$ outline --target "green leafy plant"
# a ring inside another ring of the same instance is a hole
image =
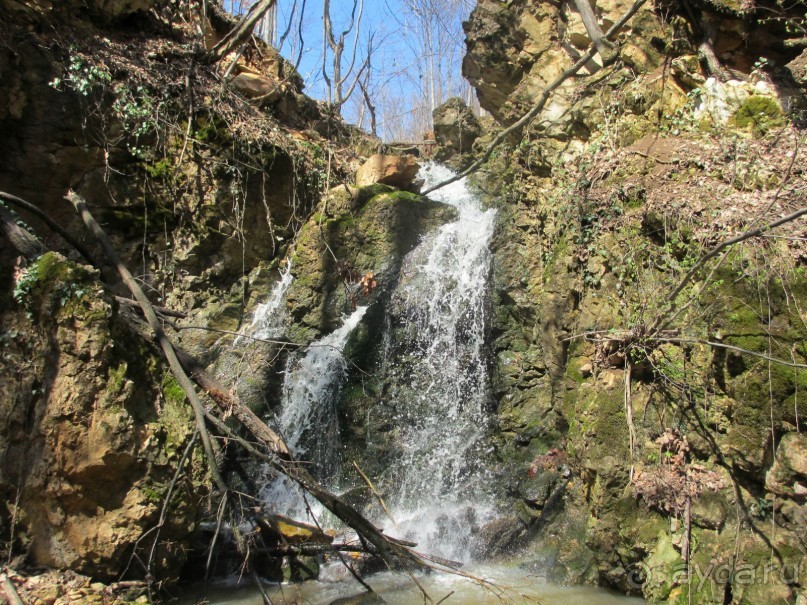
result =
[[[55,78],[50,82],[50,86],[58,90],[70,89],[86,97],[98,87],[108,85],[112,80],[112,76],[104,66],[88,64],[83,57],[74,54],[71,55],[66,75],[62,78]]]

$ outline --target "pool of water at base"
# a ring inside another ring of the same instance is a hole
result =
[[[642,605],[644,599],[628,597],[606,590],[582,586],[560,586],[549,584],[542,578],[517,566],[480,566],[464,570],[484,582],[475,581],[453,574],[434,572],[427,574],[415,574],[415,578],[434,603],[449,605],[500,605],[504,604],[577,605]],[[366,591],[352,578],[333,571],[331,581],[311,581],[295,584],[266,584],[265,589],[273,605],[367,605],[381,603],[392,605],[414,605],[427,602],[414,580],[405,573],[386,572],[368,576],[365,580],[382,599],[358,599]],[[261,595],[245,577],[239,584],[233,580],[226,585],[208,586],[207,591],[192,591],[179,601],[183,605],[199,603],[210,605],[265,605]]]

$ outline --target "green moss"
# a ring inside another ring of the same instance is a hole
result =
[[[163,158],[161,160],[145,165],[146,172],[154,179],[165,179],[172,175],[174,171],[172,161],[168,158]]]
[[[128,366],[124,360],[118,367],[110,369],[107,378],[107,393],[109,397],[113,397],[120,393],[125,382]]]
[[[731,124],[739,128],[749,130],[758,137],[774,128],[781,127],[786,124],[786,120],[779,105],[773,98],[759,95],[751,95],[732,116],[730,120]]]
[[[186,397],[184,390],[177,381],[171,374],[166,374],[161,385],[161,390],[165,401],[167,405],[183,405]]]
[[[380,183],[377,183],[360,188],[357,198],[359,206],[362,206],[372,199],[385,193],[390,193],[395,190],[391,187]]]
[[[29,267],[25,274],[17,283],[13,294],[16,301],[24,306],[31,317],[40,317],[51,316],[63,309],[67,315],[74,315],[85,321],[100,317],[105,317],[107,309],[104,305],[89,305],[86,296],[97,284],[96,274],[85,267],[72,263],[56,252],[47,252]]]
[[[199,116],[196,120],[196,128],[194,129],[193,136],[196,141],[206,143],[217,142],[224,143],[229,137],[229,132],[224,122],[220,118],[213,116]]]
[[[193,426],[191,407],[185,404],[186,396],[183,389],[171,374],[167,373],[162,380],[161,389],[164,401],[163,409],[160,415],[159,423],[164,428],[166,435],[166,451],[171,452],[181,444]]]
[[[556,267],[557,263],[561,262],[566,259],[568,252],[569,244],[567,236],[564,233],[559,236],[558,240],[544,259],[544,268],[542,276],[542,280],[544,284],[548,283],[557,275]]]

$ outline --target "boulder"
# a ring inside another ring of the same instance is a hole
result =
[[[362,187],[378,183],[389,185],[401,189],[407,189],[412,186],[420,167],[413,155],[398,156],[375,154],[368,159],[358,170],[356,176],[356,185]]]
[[[277,100],[282,94],[282,90],[277,81],[269,77],[249,72],[244,72],[239,74],[231,80],[231,86],[249,98],[262,98],[269,102]]]
[[[475,140],[481,135],[482,129],[476,117],[463,100],[454,96],[433,111],[433,117],[435,140],[442,147],[449,147],[461,153],[470,151]]]
[[[766,488],[778,495],[792,497],[796,496],[803,497],[807,494],[807,446],[807,436],[800,433],[788,433],[782,439],[776,451],[774,462],[766,476]]]

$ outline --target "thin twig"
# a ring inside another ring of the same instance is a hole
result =
[[[669,324],[668,315],[676,309],[676,298],[690,282],[705,263],[716,256],[723,250],[733,245],[757,236],[785,224],[793,221],[807,214],[807,207],[798,210],[784,217],[765,226],[749,229],[740,235],[722,242],[700,258],[678,284],[668,298],[669,305],[666,312],[662,313],[656,321],[651,330],[653,332],[664,329]]]
[[[807,365],[776,358],[760,353],[732,345],[724,343],[717,342],[694,338],[690,339],[676,338],[658,338],[658,342],[665,342],[685,344],[699,344],[731,350],[757,357],[781,365],[801,369],[807,369]]]
[[[400,531],[400,528],[386,505],[383,499],[377,491],[371,481],[367,476],[360,468],[357,463],[353,460],[353,466],[367,485],[380,504],[388,518],[389,518],[396,530]]]
[[[150,601],[153,601],[152,588],[154,582],[153,563],[159,539],[160,532],[165,523],[166,516],[171,498],[177,482],[181,475],[182,469],[199,435],[198,430],[195,430],[184,451],[180,459],[171,482],[164,498],[159,519],[155,528],[156,534],[154,538],[147,562],[147,576],[149,580],[147,585]]]

